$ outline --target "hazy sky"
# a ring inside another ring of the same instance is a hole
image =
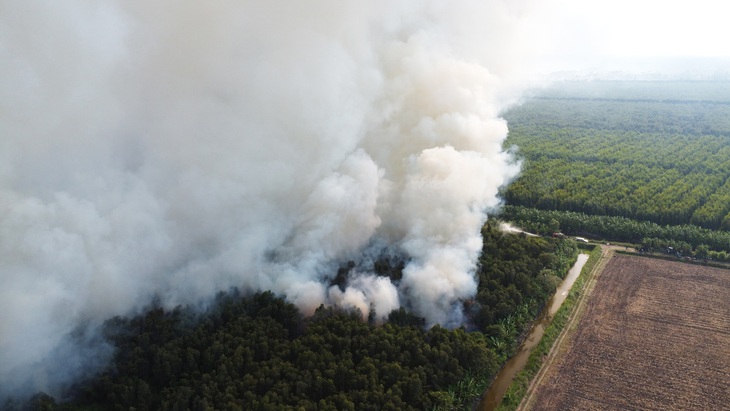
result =
[[[727,17],[730,13],[730,2],[715,0],[671,1],[651,0],[619,0],[600,2],[576,0],[554,0],[551,5],[543,4],[546,9],[541,17],[551,16],[543,21],[555,30],[557,53],[603,54],[625,56],[730,56],[730,27],[727,23]],[[567,46],[565,50],[559,49]]]

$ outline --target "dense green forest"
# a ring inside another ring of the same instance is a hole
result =
[[[730,85],[725,83],[617,82],[568,83],[550,90],[505,114],[510,126],[510,134],[505,145],[516,147],[525,164],[522,176],[504,191],[507,204],[543,209],[580,212],[590,215],[615,216],[665,225],[691,224],[710,229],[730,230]]]
[[[322,305],[311,318],[304,318],[293,305],[269,292],[250,294],[233,291],[221,294],[204,314],[184,306],[169,312],[153,305],[142,316],[111,318],[104,326],[103,334],[117,348],[114,360],[102,374],[91,380],[78,383],[58,400],[41,392],[27,402],[7,402],[3,409],[90,410],[208,410],[212,409],[243,410],[355,410],[461,409],[469,407],[484,390],[502,363],[515,349],[520,335],[533,319],[575,259],[577,251],[574,241],[506,234],[491,220],[483,227],[484,247],[476,274],[479,280],[478,295],[472,300],[463,302],[468,323],[462,328],[451,330],[438,326],[425,328],[425,321],[402,308],[391,313],[386,324],[363,321],[360,312],[347,312]]]

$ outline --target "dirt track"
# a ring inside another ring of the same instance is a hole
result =
[[[661,410],[674,409],[730,409],[730,270],[721,269],[635,256],[618,255],[603,260],[609,263],[589,284],[575,323],[566,327],[569,331],[551,355],[558,354],[540,373],[524,404],[532,410],[649,409]],[[610,257],[612,251],[604,250],[604,257]]]

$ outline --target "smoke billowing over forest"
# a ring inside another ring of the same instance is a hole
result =
[[[246,290],[273,290],[309,313],[322,303],[355,308],[383,319],[392,310],[405,305],[432,324],[459,325],[462,301],[475,295],[474,265],[481,249],[480,229],[489,209],[499,206],[498,189],[516,176],[520,167],[502,147],[508,126],[498,115],[517,97],[526,50],[521,23],[530,10],[526,3],[510,1],[285,2],[272,4],[250,1],[116,1],[97,3],[78,0],[69,2],[12,2],[0,5],[0,217],[0,395],[22,388],[50,390],[98,365],[107,348],[93,329],[109,317],[138,311],[156,297],[164,306],[203,304],[218,291],[236,287]],[[408,259],[399,282],[374,274],[364,257],[395,253]],[[350,260],[359,262],[342,287],[330,285],[339,265]]]

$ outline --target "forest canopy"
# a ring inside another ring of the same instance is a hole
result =
[[[361,313],[322,306],[310,318],[304,318],[295,306],[270,292],[250,294],[235,290],[219,294],[209,310],[201,313],[187,306],[168,311],[153,305],[140,316],[111,318],[104,326],[104,335],[115,347],[114,361],[104,372],[92,379],[75,385],[57,398],[40,392],[28,402],[8,401],[2,409],[122,410],[249,409],[272,410],[292,409],[311,410],[382,410],[449,409],[468,407],[483,391],[502,363],[516,349],[520,333],[529,325],[575,259],[577,252],[576,243],[567,239],[540,238],[504,233],[491,219],[482,230],[484,245],[477,272],[479,286],[476,298],[463,302],[467,318],[463,327],[451,330],[438,326],[424,327],[425,321],[402,308],[391,312],[385,325],[363,320]]]

